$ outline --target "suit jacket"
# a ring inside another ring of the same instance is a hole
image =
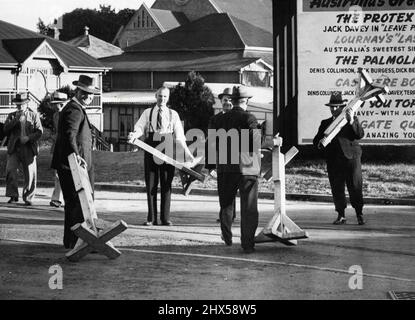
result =
[[[26,134],[29,138],[29,141],[25,144],[30,147],[34,155],[38,155],[39,150],[39,146],[38,141],[41,137],[43,132],[43,128],[38,114],[29,108],[27,108],[26,117],[25,130]],[[19,117],[17,117],[18,110],[9,114],[4,124],[3,130],[8,138],[8,142],[7,146],[8,154],[14,153],[16,148],[16,144],[18,143],[21,136],[21,131],[22,129]]]
[[[220,144],[216,143],[216,149],[219,155],[219,161],[217,164],[217,173],[227,172],[240,173],[243,175],[254,175],[258,176],[260,172],[260,158],[261,136],[260,132],[258,128],[258,123],[256,117],[252,114],[244,110],[238,106],[235,106],[229,111],[214,118],[214,125],[216,130],[224,129],[227,132],[232,129],[237,129],[239,140],[238,152],[237,153],[238,162],[232,161],[232,158],[235,158],[235,146],[231,146],[232,139],[227,138],[226,151],[227,155],[225,164],[221,164],[221,151]],[[244,137],[241,133],[244,128],[249,132],[249,145],[243,147],[242,142],[247,136]]]
[[[216,142],[218,141],[211,141],[214,140],[218,140],[216,139],[208,139],[207,137],[205,145],[205,168],[209,170],[212,170],[216,168],[216,164],[218,160],[218,157],[216,153],[216,159],[214,163],[211,158],[209,162],[209,152],[213,152],[216,148]],[[208,135],[209,133],[209,129],[216,129],[216,122],[219,117],[224,114],[223,111],[222,111],[214,115],[209,119],[208,128]]]
[[[91,126],[85,110],[79,103],[72,99],[62,110],[59,117],[58,128],[55,146],[53,154],[51,167],[55,169],[69,169],[69,165],[67,157],[70,153],[75,153],[83,158],[86,162],[89,170],[92,166],[92,141]]]
[[[357,117],[355,117],[352,126],[348,123],[344,126],[331,142],[324,148],[324,154],[326,159],[330,159],[334,157],[340,155],[344,155],[348,159],[355,159],[360,157],[362,153],[358,140],[364,137],[364,131]],[[313,141],[314,146],[317,147],[319,142],[324,136],[324,132],[328,126],[332,123],[333,119],[332,117],[322,121],[318,130],[318,132],[314,138]]]

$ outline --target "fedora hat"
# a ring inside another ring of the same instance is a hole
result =
[[[252,98],[252,95],[249,94],[246,88],[247,87],[241,86],[234,86],[232,92],[232,99],[250,98]]]
[[[73,82],[73,86],[74,85],[78,88],[86,92],[96,94],[100,92],[98,88],[93,85],[93,81],[94,79],[85,75],[80,75],[79,78],[79,80]]]
[[[232,89],[228,87],[224,89],[222,93],[218,95],[218,98],[221,99],[223,99],[221,98],[225,95],[232,96]]]
[[[15,97],[12,99],[12,103],[17,104],[24,104],[26,103],[30,100],[28,96],[27,92],[22,92],[24,93],[17,93]]]
[[[56,91],[51,94],[51,99],[50,103],[52,104],[65,103],[67,100],[68,102],[68,97],[66,93],[58,92],[60,91]]]
[[[325,104],[327,106],[345,106],[347,101],[348,101],[347,99],[343,99],[342,97],[342,93],[339,91],[333,91],[330,97],[330,99],[329,103]]]

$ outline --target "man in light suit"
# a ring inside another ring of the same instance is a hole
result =
[[[27,93],[18,93],[12,101],[17,106],[17,111],[10,113],[5,122],[3,130],[8,138],[7,149],[8,153],[6,169],[6,197],[10,197],[8,203],[13,203],[18,202],[18,184],[17,171],[20,164],[22,165],[24,178],[24,182],[22,198],[26,206],[31,206],[35,195],[37,179],[37,167],[36,158],[39,151],[38,140],[41,138],[43,131],[39,115],[28,107],[29,98]]]
[[[316,135],[313,140],[314,146],[323,151],[326,159],[328,175],[332,192],[333,199],[338,216],[333,224],[338,225],[346,223],[345,212],[347,205],[345,193],[345,186],[346,184],[349,192],[351,205],[355,209],[357,220],[359,225],[364,225],[365,221],[363,217],[362,173],[361,168],[361,157],[362,151],[360,146],[358,140],[364,137],[364,131],[357,117],[351,109],[346,112],[346,118],[348,122],[340,131],[332,141],[324,148],[321,143],[326,128],[341,114],[343,109],[346,105],[347,100],[342,98],[341,92],[336,91],[331,94],[330,101],[325,105],[330,107],[332,117],[322,121]]]
[[[63,240],[65,248],[74,248],[78,238],[71,230],[71,226],[84,221],[81,205],[78,194],[75,189],[74,183],[68,161],[68,155],[75,153],[78,161],[82,166],[86,166],[90,179],[92,190],[94,185],[92,153],[92,139],[91,126],[85,108],[92,102],[94,95],[100,92],[93,84],[93,79],[82,74],[77,81],[72,82],[76,87],[75,96],[65,105],[60,114],[58,125],[58,129],[51,167],[57,170],[65,204],[64,207],[65,214],[64,227],[64,236]]]

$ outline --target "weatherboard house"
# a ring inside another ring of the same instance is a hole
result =
[[[171,87],[185,80],[189,71],[197,71],[202,75],[216,98],[215,108],[219,111],[221,107],[217,96],[226,87],[241,84],[248,86],[254,97],[250,100],[249,111],[253,112],[262,123],[266,122],[265,133],[272,138],[273,106],[273,69],[272,0],[157,0],[150,9],[143,4],[124,29],[124,33],[117,36],[121,44],[129,37],[128,43],[135,43],[134,36],[143,40],[123,48],[124,54],[100,59],[103,64],[112,68],[103,80],[104,136],[110,140],[118,150],[128,150],[126,139],[143,110],[155,103],[154,93],[162,84]]]
[[[37,106],[47,94],[67,85],[73,87],[72,82],[78,79],[81,74],[87,75],[93,78],[96,86],[102,89],[102,76],[108,69],[100,62],[75,46],[66,43],[31,31],[0,20],[0,122],[3,123],[9,113],[15,110],[12,100],[17,92],[28,91],[30,98],[30,104],[33,110],[37,110]],[[103,130],[102,93],[95,95],[92,103],[87,109],[87,113],[92,124],[99,132]]]

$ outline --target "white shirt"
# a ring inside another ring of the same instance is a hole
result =
[[[158,112],[160,108],[159,106],[155,106],[153,112],[151,120],[152,130],[150,124],[150,113],[153,108],[149,108],[145,110],[136,123],[134,127],[134,137],[139,138],[144,134],[146,135],[150,132],[157,132],[161,134],[173,133],[175,135],[175,139],[181,141],[185,142],[186,138],[184,134],[184,130],[179,116],[176,111],[165,106],[161,107],[162,126],[160,130],[157,130],[157,120]],[[170,117],[170,110],[171,112],[171,120]]]

